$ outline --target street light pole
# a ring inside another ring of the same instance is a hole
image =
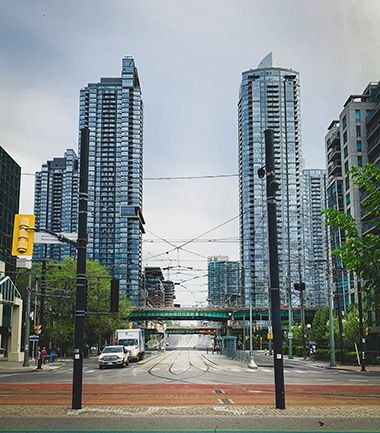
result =
[[[264,131],[265,137],[266,176],[267,213],[268,223],[269,260],[270,282],[270,291],[273,335],[274,357],[275,392],[276,409],[285,409],[285,399],[284,376],[283,365],[282,342],[282,331],[280,307],[280,297],[278,259],[277,228],[276,201],[275,196],[279,186],[275,179],[274,171],[275,167],[274,161],[273,130],[268,129]]]
[[[23,367],[29,367],[29,344],[30,324],[30,320],[31,298],[31,290],[32,272],[33,271],[29,270],[28,282],[27,293],[27,303],[25,311],[24,320],[25,320],[24,337],[24,356]]]
[[[362,297],[362,291],[361,282],[358,278],[358,304],[359,326],[359,331],[361,342],[361,355],[360,359],[361,363],[361,371],[366,371],[365,353],[366,347],[366,339],[364,333],[363,318]]]
[[[253,324],[252,311],[252,289],[250,292],[250,338],[250,343],[249,360],[247,366],[252,369],[257,369],[257,366],[254,360],[253,353],[253,335],[252,328]]]
[[[88,165],[89,143],[89,128],[81,128],[80,165],[79,205],[78,230],[77,253],[77,283],[76,296],[75,319],[74,349],[73,372],[72,395],[72,409],[81,409],[82,405],[83,366],[84,347],[84,323],[86,311],[87,288],[86,265],[87,225],[88,184]]]

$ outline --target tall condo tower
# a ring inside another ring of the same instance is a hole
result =
[[[34,213],[36,217],[36,227],[49,230],[58,233],[73,233],[77,232],[78,219],[78,159],[76,154],[73,149],[69,149],[64,152],[64,157],[57,157],[43,164],[40,171],[35,174],[35,183]],[[75,256],[77,252],[75,248],[66,244],[38,244],[34,243],[34,258],[39,259],[48,258],[59,261],[68,256]]]
[[[376,228],[367,218],[366,212],[362,206],[363,194],[358,185],[350,179],[349,172],[352,166],[364,167],[368,163],[380,164],[380,81],[376,82],[370,82],[361,94],[353,94],[348,97],[339,116],[339,120],[333,120],[328,128],[325,140],[325,146],[327,165],[327,191],[328,207],[336,209],[344,213],[350,214],[355,220],[358,228],[362,235],[376,232]],[[333,257],[332,266],[335,282],[336,297],[334,302],[340,302],[340,306],[344,311],[352,304],[358,302],[358,290],[360,286],[360,281],[354,271],[350,271],[345,268],[339,257]],[[335,229],[330,227],[330,237],[331,249],[339,248],[345,240],[343,231]]]
[[[328,262],[328,248],[327,229],[325,223],[325,219],[321,212],[327,208],[326,185],[326,170],[318,169],[309,169],[303,170],[302,177],[302,214],[303,252],[302,257],[304,273],[304,280],[306,288],[306,302],[311,306],[320,308],[328,305],[329,281],[330,280]]]
[[[265,165],[265,152],[264,129],[272,129],[274,133],[275,175],[280,187],[277,193],[278,250],[279,260],[281,299],[286,302],[293,284],[302,278],[300,220],[301,192],[301,135],[300,110],[299,73],[291,69],[280,68],[273,65],[272,52],[261,61],[257,68],[243,72],[238,106],[239,136],[240,221],[242,279],[242,294],[245,304],[260,307],[267,307],[269,303],[268,289],[269,277],[266,189],[265,179],[258,178],[257,170]]]
[[[91,83],[80,91],[80,128],[88,127],[90,132],[89,152],[88,219],[88,230],[89,240],[87,250],[88,257],[100,262],[108,268],[112,276],[120,280],[120,296],[129,296],[134,306],[140,305],[141,285],[141,255],[143,224],[142,209],[143,169],[143,106],[138,72],[133,58],[126,57],[122,59],[121,78],[101,78],[100,83]]]
[[[240,303],[240,292],[239,281],[240,271],[240,263],[236,261],[229,261],[227,256],[213,256],[208,258],[208,301],[210,306],[219,306],[217,307],[231,306]]]

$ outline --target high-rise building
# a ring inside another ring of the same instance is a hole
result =
[[[56,233],[76,233],[78,224],[78,159],[76,154],[73,149],[69,149],[64,152],[64,157],[57,157],[43,164],[40,171],[35,173],[35,186],[34,213],[36,217],[36,228],[47,229]],[[76,248],[67,244],[42,244],[34,243],[34,259],[49,258],[58,261],[62,260],[64,257],[76,255]]]
[[[303,242],[302,267],[304,270],[305,294],[306,304],[316,308],[327,306],[328,302],[328,285],[329,279],[328,272],[329,270],[327,252],[328,246],[325,219],[321,212],[327,208],[326,197],[326,171],[318,169],[303,170],[302,177],[302,224]]]
[[[116,78],[101,78],[99,83],[91,83],[80,91],[80,128],[89,127],[89,136],[88,231],[89,239],[87,250],[88,257],[98,261],[107,267],[114,278],[120,279],[120,296],[129,296],[134,306],[139,305],[141,300],[141,255],[143,226],[142,207],[143,167],[143,106],[140,83],[137,69],[133,58],[125,56],[122,60],[121,76]]]
[[[163,282],[164,288],[164,306],[167,307],[173,307],[174,303],[174,299],[176,298],[175,293],[175,287],[173,282],[171,281],[165,281]]]
[[[258,169],[265,166],[265,151],[264,130],[272,129],[274,133],[275,178],[280,185],[276,195],[277,211],[277,233],[278,243],[279,277],[282,301],[286,302],[288,293],[292,290],[293,284],[303,277],[300,267],[302,238],[301,229],[301,135],[299,73],[293,70],[274,66],[271,53],[262,60],[257,68],[243,72],[238,108],[239,112],[239,158],[240,194],[240,222],[242,282],[244,304],[260,307],[269,306],[268,291],[269,274],[266,187],[266,181],[258,176]]]
[[[163,274],[161,268],[157,267],[145,267],[144,270],[144,277],[143,275],[145,295],[146,301],[144,306],[158,307],[163,307],[165,303],[165,294],[164,279]]]
[[[227,256],[213,256],[208,258],[208,302],[210,306],[217,306],[221,307],[226,306],[236,305],[240,303],[240,263],[236,261],[229,261]]]
[[[11,255],[14,220],[14,215],[18,213],[19,209],[20,190],[21,168],[16,162],[5,150],[1,145],[0,147],[0,262],[5,263],[5,275],[13,279],[15,278],[16,266],[16,258]]]
[[[380,132],[379,128],[380,110],[380,82],[370,82],[362,94],[350,95],[345,104],[338,120],[334,120],[330,125],[325,139],[328,177],[327,182],[327,189],[328,207],[351,215],[355,220],[362,234],[368,233],[373,230],[373,226],[366,220],[361,204],[363,197],[359,187],[350,180],[348,173],[352,166],[364,167],[368,163],[379,164],[380,156]],[[333,271],[337,294],[336,299],[340,300],[340,305],[344,310],[352,303],[357,303],[358,279],[353,271],[347,271],[339,258],[333,258]],[[344,241],[344,231],[331,228],[330,233],[331,249],[338,248]]]

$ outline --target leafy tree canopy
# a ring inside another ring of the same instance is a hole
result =
[[[343,229],[345,233],[345,242],[337,249],[333,251],[333,254],[342,258],[347,268],[356,272],[362,281],[362,285],[366,292],[367,305],[372,308],[378,309],[380,305],[380,234],[380,191],[380,170],[375,164],[367,164],[364,168],[358,167],[352,167],[349,172],[354,183],[359,186],[364,197],[362,204],[366,216],[365,221],[373,225],[375,229],[372,233],[362,234],[356,223],[354,218],[350,215],[338,211],[334,209],[328,209],[322,212],[326,215],[327,226]]]
[[[76,260],[72,258],[66,258],[61,262],[47,261],[46,268],[46,287],[44,323],[45,322],[44,336],[50,341],[51,345],[60,347],[64,350],[71,348],[73,343],[74,321],[74,314],[76,298]],[[87,313],[85,321],[85,342],[90,346],[110,341],[112,335],[117,327],[127,327],[118,317],[127,317],[130,310],[130,300],[121,298],[119,305],[119,314],[110,314],[110,285],[111,277],[106,268],[96,261],[87,260]],[[38,299],[37,305],[40,305],[41,293],[41,263],[36,262],[31,270],[32,278],[33,297]],[[28,282],[29,270],[19,270],[16,283],[24,298]]]

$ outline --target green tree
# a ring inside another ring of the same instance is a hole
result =
[[[312,331],[313,339],[316,341],[318,348],[328,348],[329,344],[329,311],[327,306],[323,308],[319,308],[316,312],[313,320],[312,327]]]
[[[347,349],[351,350],[355,350],[354,343],[358,343],[360,339],[358,322],[359,318],[357,305],[351,304],[346,313],[343,321],[344,337],[344,345]]]
[[[361,279],[367,309],[378,311],[380,307],[380,235],[375,233],[380,233],[380,170],[375,164],[367,164],[364,168],[358,167],[351,167],[349,174],[354,183],[359,186],[364,197],[362,204],[366,216],[365,220],[374,226],[375,232],[362,235],[358,228],[354,218],[350,215],[339,212],[334,209],[328,209],[323,211],[326,216],[327,225],[330,226],[343,229],[345,234],[345,242],[337,249],[333,251],[333,254],[342,258],[347,269],[354,271]]]
[[[45,314],[44,318],[45,324],[44,335],[49,341],[51,345],[59,347],[64,351],[71,349],[73,344],[74,322],[74,314],[76,298],[76,260],[72,258],[67,258],[60,262],[48,261],[46,265],[46,281]],[[111,277],[106,268],[96,261],[87,260],[87,312],[84,335],[85,342],[90,346],[110,341],[115,329],[126,326],[118,317],[127,318],[130,310],[130,303],[128,299],[121,299],[119,306],[119,314],[109,314],[110,304],[110,285]],[[32,275],[33,287],[37,287],[37,297],[39,299],[41,275],[41,263],[35,263],[31,271]],[[25,295],[29,271],[21,270],[18,274],[17,285],[22,293]]]

